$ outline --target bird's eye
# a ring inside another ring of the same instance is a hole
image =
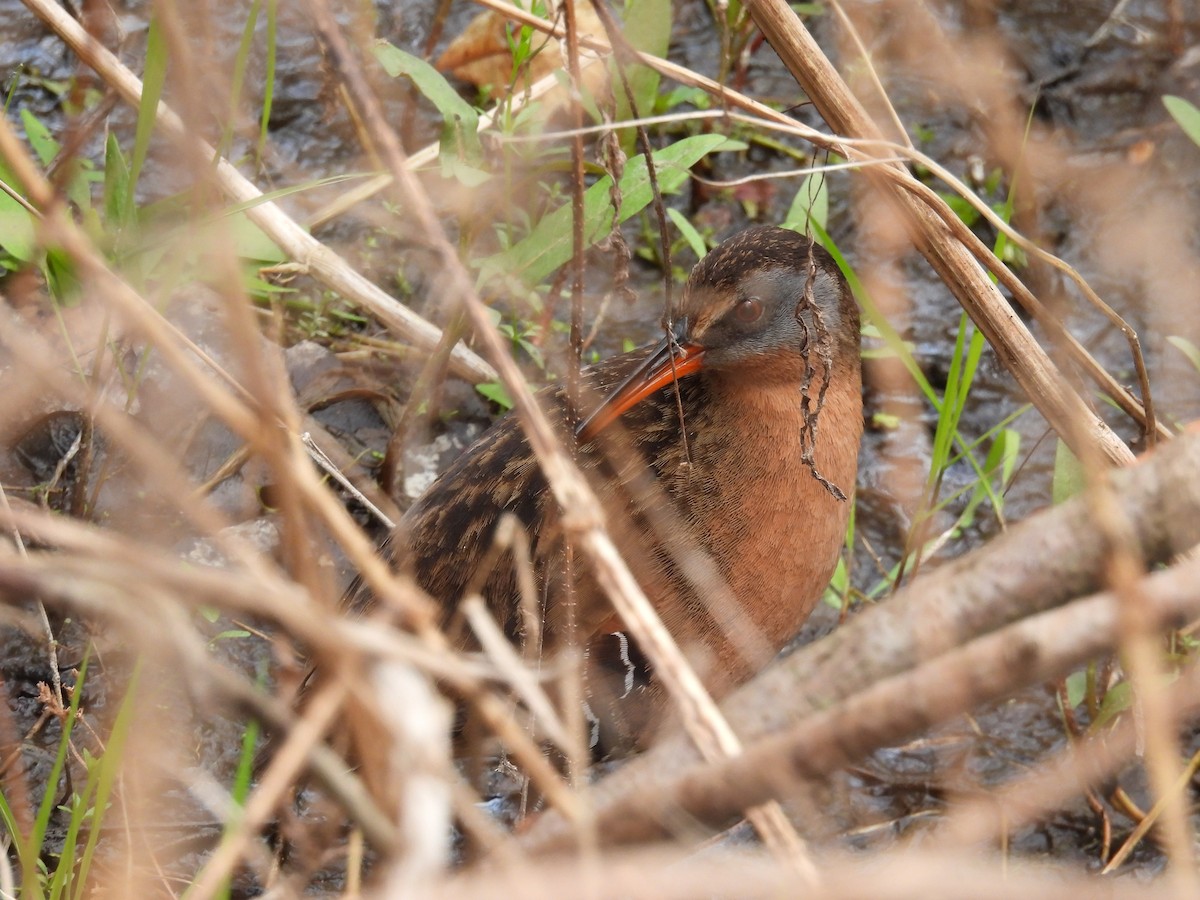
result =
[[[735,307],[733,313],[735,320],[742,324],[752,324],[762,317],[763,307],[762,301],[757,298],[751,297],[738,303]]]

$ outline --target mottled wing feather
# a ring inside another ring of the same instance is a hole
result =
[[[397,568],[411,572],[421,586],[442,604],[448,626],[466,589],[480,587],[504,630],[514,639],[520,635],[520,620],[513,558],[508,554],[491,554],[495,530],[506,512],[518,518],[528,535],[536,580],[550,595],[562,587],[562,541],[558,509],[517,417],[511,413],[500,420],[452,463],[408,511],[384,547]],[[678,454],[670,451],[683,443],[674,389],[666,388],[628,412],[623,418],[635,452],[620,463],[612,463],[593,447],[581,448],[576,460],[584,471],[602,476],[591,480],[599,492],[611,493],[650,465],[653,471],[676,467]],[[582,405],[587,409],[642,362],[649,351],[645,348],[587,367],[582,374]],[[539,391],[538,400],[568,447],[574,440],[567,425],[565,389],[559,383]],[[362,610],[372,601],[368,590],[357,584],[349,593],[349,607]],[[698,378],[679,382],[685,409],[697,403]],[[670,494],[676,479],[669,476],[659,482]],[[480,565],[488,565],[491,572],[480,572]]]

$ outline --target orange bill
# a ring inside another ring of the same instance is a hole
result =
[[[675,339],[664,338],[651,352],[645,360],[600,403],[594,411],[576,426],[576,437],[581,444],[590,441],[625,412],[647,397],[676,380],[698,372],[703,364],[704,347],[690,343],[678,343]]]

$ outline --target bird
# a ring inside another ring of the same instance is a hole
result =
[[[830,582],[844,540],[862,433],[860,322],[856,300],[832,256],[807,236],[785,228],[761,225],[741,230],[698,261],[665,318],[658,343],[601,361],[580,371],[577,410],[561,381],[540,391],[539,401],[595,490],[612,536],[658,613],[713,695],[718,698],[759,671],[795,636]],[[567,528],[518,420],[504,416],[459,456],[408,509],[385,546],[391,562],[438,602],[445,631],[464,649],[474,646],[458,607],[465,596],[479,593],[510,639],[547,659],[569,643],[582,650],[589,741],[596,758],[626,754],[650,744],[670,718],[666,692],[577,551],[567,566]],[[521,550],[496,545],[497,529],[508,516],[524,531],[534,590],[521,592]],[[369,588],[352,587],[350,605],[359,610],[372,606]]]

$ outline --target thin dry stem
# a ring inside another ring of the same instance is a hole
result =
[[[749,746],[741,756],[717,765],[691,769],[651,795],[641,794],[625,803],[598,807],[600,832],[607,840],[619,843],[669,838],[669,823],[681,814],[715,829],[727,826],[743,804],[788,796],[801,782],[819,777],[879,747],[893,744],[983,703],[1010,694],[1024,686],[1060,676],[1081,663],[1121,644],[1120,595],[1102,594],[1030,618],[970,642],[844,699],[835,710],[815,713],[783,733]],[[1200,614],[1199,564],[1188,564],[1149,577],[1144,591],[1147,628],[1159,629],[1176,625]],[[525,845],[541,853],[562,848],[562,836],[549,831],[541,840],[535,831]]]

